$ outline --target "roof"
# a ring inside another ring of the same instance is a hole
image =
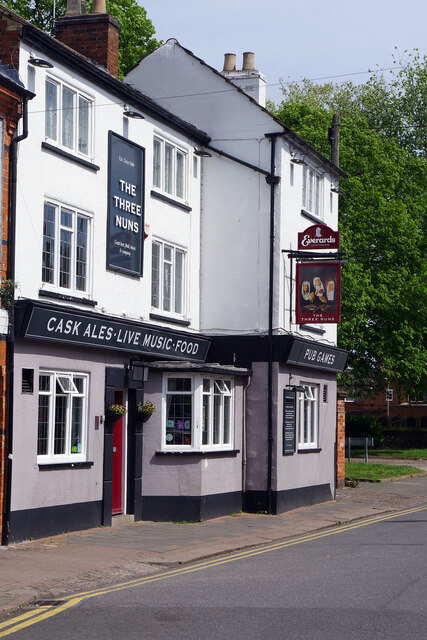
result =
[[[286,138],[290,138],[295,145],[302,147],[309,156],[320,162],[328,168],[328,170],[340,177],[346,177],[347,174],[322,154],[309,143],[297,134],[267,109],[259,104],[256,100],[247,94],[240,88],[216,69],[208,64],[202,59],[197,56],[191,51],[180,44],[178,40],[174,38],[170,38],[164,43],[173,42],[186,53],[201,64],[209,69],[226,83],[230,84],[233,89],[243,95],[259,109],[265,113],[275,124],[280,126],[283,132],[281,135]],[[150,54],[148,55],[153,55],[155,51]]]
[[[17,14],[4,6],[0,5],[0,14],[7,16],[16,23],[22,25],[21,40],[26,43],[44,53],[53,59],[75,70],[94,84],[101,87],[122,100],[141,110],[201,144],[205,145],[209,143],[210,138],[206,133],[175,115],[136,89],[112,76],[104,67],[90,60],[81,54],[34,26]]]
[[[212,373],[217,375],[248,376],[252,375],[252,371],[249,369],[236,367],[232,365],[221,365],[218,363],[197,363],[190,361],[167,362],[163,361],[156,361],[152,362],[146,362],[145,364],[148,368],[166,372],[189,372]]]

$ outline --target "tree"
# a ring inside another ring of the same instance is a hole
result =
[[[124,75],[144,57],[150,53],[162,43],[154,38],[155,29],[151,21],[147,17],[145,9],[137,4],[136,0],[107,0],[106,5],[108,13],[117,19],[120,25],[119,40],[119,76],[122,80]],[[27,20],[47,33],[52,34],[54,29],[54,21],[53,12],[54,0],[4,0],[4,4]],[[55,5],[56,18],[64,16],[66,11],[67,0],[56,0]],[[92,0],[87,1],[87,11],[90,12],[92,5]]]
[[[283,88],[285,99],[279,106],[269,105],[281,120],[326,155],[330,154],[327,132],[333,113],[339,113],[342,122],[340,138],[340,166],[349,176],[339,184],[345,195],[340,196],[339,220],[343,250],[351,260],[343,266],[342,289],[342,322],[338,329],[339,345],[349,350],[349,375],[357,393],[368,393],[374,384],[394,386],[399,394],[425,391],[427,384],[427,327],[425,311],[427,307],[426,211],[425,202],[427,171],[425,135],[427,59],[415,52],[389,82],[374,73],[367,82],[357,86],[351,83],[316,85],[305,79],[302,85],[292,84]]]

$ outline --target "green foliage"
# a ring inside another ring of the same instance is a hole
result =
[[[370,437],[374,438],[374,445],[379,448],[384,442],[383,427],[379,419],[375,416],[356,414],[348,414],[346,417],[346,437]]]
[[[0,291],[0,299],[1,303],[4,308],[9,309],[11,306],[14,296],[15,289],[19,286],[15,281],[8,279],[3,278],[1,282]]]
[[[146,10],[138,4],[136,0],[106,0],[107,12],[118,20],[120,25],[119,40],[119,76],[122,80],[124,75],[144,57],[150,53],[162,43],[154,38],[155,29],[151,21],[147,17]],[[54,25],[53,14],[53,0],[6,0],[2,3],[10,8],[30,22],[47,33],[52,34]],[[56,18],[64,16],[66,11],[66,0],[56,0]],[[87,12],[90,13],[92,5],[92,0],[87,1]]]
[[[427,56],[421,57],[416,50],[400,68],[392,71],[389,82],[383,75],[374,74],[362,86],[351,83],[316,85],[308,80],[283,87],[284,101],[278,106],[269,104],[277,116],[327,157],[331,154],[326,132],[335,112],[341,116],[340,147],[340,166],[349,176],[339,184],[346,196],[340,196],[339,221],[342,251],[350,257],[350,263],[342,266],[342,324],[338,327],[339,345],[349,350],[349,368],[341,383],[350,384],[355,395],[367,395],[375,383],[394,387],[400,397],[406,392],[419,392],[427,388],[427,328],[424,311],[427,307],[426,208],[427,167],[425,130],[427,102]]]

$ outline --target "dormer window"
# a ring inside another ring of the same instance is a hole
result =
[[[319,218],[323,219],[323,206],[322,194],[323,178],[321,174],[320,174],[311,167],[307,165],[303,167],[302,199],[302,203],[303,209],[309,213],[314,215]]]

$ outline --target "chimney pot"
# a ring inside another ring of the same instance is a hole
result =
[[[244,52],[243,55],[243,64],[242,69],[246,71],[250,71],[255,70],[254,53],[252,52]]]
[[[226,53],[224,56],[224,64],[223,71],[235,71],[236,69],[236,55],[233,53]]]
[[[67,7],[66,11],[65,16],[69,17],[70,16],[76,16],[81,15],[85,13],[85,3],[82,2],[82,0],[67,0]]]
[[[92,10],[91,14],[105,14],[107,13],[106,6],[106,0],[95,0],[93,1]]]

